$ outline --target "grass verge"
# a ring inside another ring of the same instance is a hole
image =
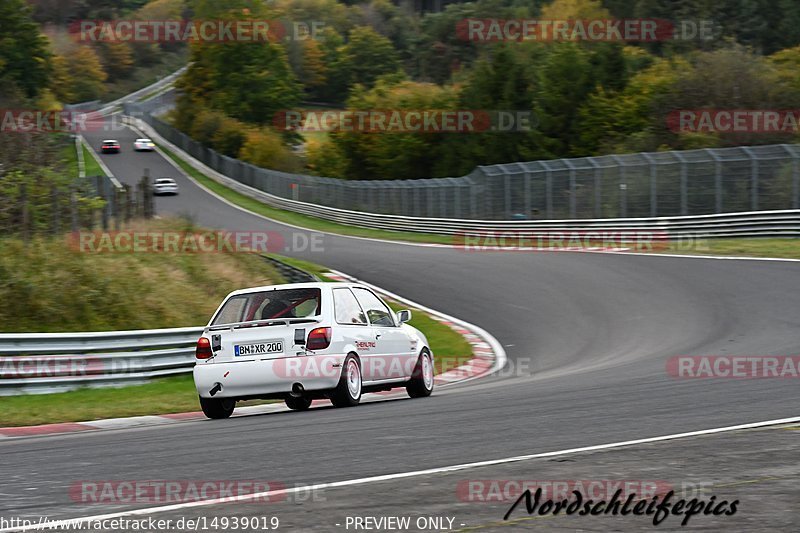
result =
[[[116,388],[86,389],[54,394],[0,397],[0,427],[9,427],[64,422],[89,421],[99,419],[196,411],[200,409],[191,375],[157,378],[146,384]],[[410,323],[425,334],[435,355],[437,372],[453,368],[471,358],[472,348],[461,335],[419,310],[411,308],[412,316]],[[328,281],[324,275],[329,269],[309,262],[277,256],[279,259]],[[395,311],[408,307],[389,300],[389,304]],[[267,402],[251,401],[244,405],[250,405]],[[215,306],[221,301],[220,297],[215,300]],[[204,323],[207,317],[195,323]]]
[[[751,239],[706,239],[699,247],[688,250],[684,250],[674,244],[662,253],[673,253],[697,255],[710,255],[752,257],[766,257],[796,259],[800,259],[800,239],[792,238],[771,238]]]
[[[98,162],[96,153],[88,148],[87,148],[86,144],[82,143],[83,156],[84,160],[86,176],[104,176],[105,172]]]

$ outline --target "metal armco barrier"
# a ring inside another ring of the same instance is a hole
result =
[[[25,393],[43,393],[60,392],[86,386],[90,387],[129,384],[145,381],[149,378],[189,372],[194,365],[195,346],[203,327],[81,333],[38,333],[0,334],[0,397]]]
[[[171,103],[153,101],[124,104],[126,114],[140,118],[172,144],[210,168],[241,183],[282,198],[340,209],[414,217],[483,220],[534,220],[688,216],[800,208],[800,145],[787,144],[612,155],[479,166],[467,175],[447,178],[384,180],[349,180],[283,172],[259,167],[221,154],[193,139],[156,116],[170,107]]]
[[[691,236],[699,235],[709,238],[734,237],[800,237],[800,209],[740,212],[705,215],[662,217],[575,219],[549,220],[495,220],[415,217],[349,210],[290,199],[275,195],[242,183],[209,167],[163,137],[158,131],[139,118],[127,118],[128,122],[147,133],[150,137],[169,148],[193,167],[231,189],[258,200],[270,206],[343,224],[374,229],[447,235],[458,235],[464,233],[492,234],[503,231],[551,230],[556,231],[585,231],[630,229],[661,232],[670,237]]]

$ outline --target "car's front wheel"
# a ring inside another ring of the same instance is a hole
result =
[[[410,397],[415,398],[431,396],[434,386],[434,371],[432,358],[428,350],[424,349],[419,357],[411,378],[406,388]]]
[[[288,408],[292,410],[299,411],[303,411],[308,409],[311,405],[312,401],[310,398],[303,396],[298,397],[290,396],[286,396],[285,402]]]
[[[345,360],[341,376],[339,382],[330,397],[331,401],[335,407],[349,407],[357,405],[360,401],[362,390],[362,377],[360,365],[358,359],[350,353]]]
[[[230,398],[221,398],[217,399],[200,397],[200,402],[203,413],[210,419],[222,419],[230,417],[234,410],[236,401]]]

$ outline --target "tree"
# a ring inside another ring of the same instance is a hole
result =
[[[299,77],[309,94],[316,94],[316,90],[324,87],[327,81],[328,66],[325,63],[324,56],[325,54],[318,41],[314,40],[307,40],[302,42],[301,46],[302,54],[301,73]]]
[[[239,158],[260,167],[290,172],[296,172],[300,170],[300,163],[294,154],[283,143],[280,135],[268,127],[250,129],[246,134],[244,143],[239,152]]]
[[[56,95],[65,102],[73,103],[98,99],[104,94],[104,83],[107,77],[99,57],[92,47],[85,45],[75,45],[62,55],[58,55],[54,60],[55,73],[53,90]]]
[[[341,66],[345,71],[350,85],[357,83],[369,88],[373,85],[376,79],[383,75],[396,72],[400,67],[396,51],[389,40],[368,27],[357,27],[350,32],[348,43],[343,47]]]
[[[134,67],[134,62],[132,50],[129,44],[125,42],[115,41],[101,43],[98,47],[104,68],[108,75],[108,81],[114,81],[129,77]]]
[[[566,157],[572,153],[572,144],[578,136],[578,110],[595,87],[589,53],[575,43],[552,43],[552,49],[538,71],[538,89],[536,97],[536,109],[542,134],[546,137],[544,147],[556,157]]]
[[[48,87],[50,70],[50,55],[47,41],[32,18],[31,10],[24,0],[3,0],[0,4],[0,60],[0,87],[11,85],[19,87],[28,98],[34,98],[44,89]]]

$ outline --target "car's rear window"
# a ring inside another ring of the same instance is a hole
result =
[[[302,318],[318,316],[321,312],[321,290],[317,288],[299,288],[297,289],[279,289],[252,293],[234,296],[228,299],[212,321],[211,325],[217,325],[251,321],[288,318]]]

